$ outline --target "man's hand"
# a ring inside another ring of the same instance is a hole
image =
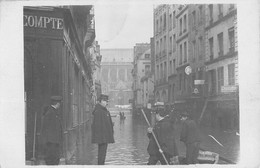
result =
[[[151,127],[150,126],[147,130],[148,133],[152,133],[153,128]]]

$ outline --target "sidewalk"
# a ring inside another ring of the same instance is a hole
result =
[[[209,128],[200,128],[201,136],[202,140],[201,144],[201,148],[205,150],[217,153],[222,157],[236,163],[237,161],[238,163],[240,148],[240,137],[235,133],[237,132],[227,132],[216,130]],[[176,124],[176,131],[177,135],[176,137],[176,141],[179,151],[179,155],[185,156],[186,150],[186,148],[183,142],[180,142],[179,138],[180,136],[181,125],[180,124]],[[219,144],[211,137],[213,137],[221,144]]]

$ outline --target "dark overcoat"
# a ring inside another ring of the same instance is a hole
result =
[[[175,140],[175,134],[173,122],[171,121],[170,117],[166,116],[165,118],[161,120],[156,123],[153,130],[156,137],[163,151],[171,156],[177,156],[178,154],[178,152]],[[159,149],[153,136],[150,132],[149,134],[148,132],[149,142],[147,150],[150,155],[154,155],[158,154],[159,150]]]
[[[93,113],[94,119],[93,117],[92,128],[92,143],[98,143],[96,144],[105,143],[114,143],[114,136],[113,125],[110,113],[109,112],[106,107],[104,107],[98,103],[95,107]]]
[[[44,114],[42,118],[41,135],[41,142],[42,144],[46,144],[47,142],[56,143],[61,145],[62,143],[62,124],[60,118],[58,114],[58,110],[54,108],[51,106],[49,106]]]
[[[201,140],[199,129],[195,121],[193,120],[188,119],[184,121],[182,127],[180,138],[180,140],[186,144],[186,145],[189,144],[196,142],[200,142]]]

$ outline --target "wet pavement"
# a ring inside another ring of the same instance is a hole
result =
[[[119,115],[112,117],[114,124],[114,130],[115,144],[109,144],[105,164],[108,165],[146,165],[149,156],[146,149],[147,149],[148,144],[147,129],[148,127],[144,120],[139,119],[133,119],[131,113],[125,113],[126,119],[121,121]],[[222,157],[232,161],[237,162],[239,155],[239,136],[234,132],[225,132],[211,129],[207,128],[201,128],[201,135],[203,140],[201,144],[201,147],[206,150],[218,153]],[[97,146],[92,144],[93,145],[89,146],[91,152],[87,154],[86,159],[83,164],[90,165],[97,165]],[[177,122],[176,127],[176,131],[177,135],[176,138],[176,142],[178,147],[179,155],[185,156],[185,145],[177,139],[179,139],[180,126]],[[209,135],[212,135],[217,141],[223,145],[223,147],[213,140]],[[226,162],[221,161],[225,164]]]

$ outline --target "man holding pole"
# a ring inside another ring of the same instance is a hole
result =
[[[148,161],[148,165],[153,165],[157,164],[158,160],[163,165],[169,164],[170,160],[171,157],[176,156],[178,155],[177,148],[175,142],[175,138],[174,133],[173,124],[171,121],[169,116],[164,109],[163,103],[159,105],[157,102],[156,107],[157,105],[156,114],[156,123],[154,127],[155,128],[149,127],[148,130],[149,144],[147,150],[150,156]],[[145,114],[143,113],[145,117],[146,118]],[[151,125],[148,122],[149,126]]]

